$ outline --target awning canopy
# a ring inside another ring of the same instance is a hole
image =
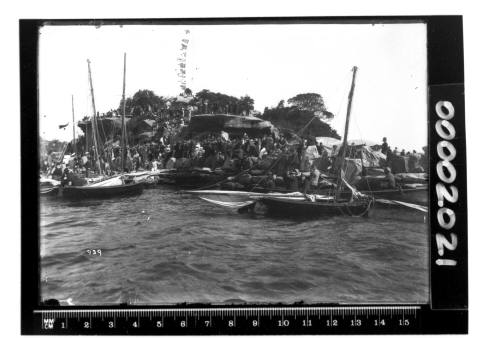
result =
[[[224,131],[231,135],[242,135],[245,133],[252,137],[256,137],[264,135],[269,135],[275,129],[271,122],[260,119],[256,117],[233,115],[215,114],[217,115],[205,114],[192,116],[192,117],[188,127],[188,133],[215,132],[219,133]]]

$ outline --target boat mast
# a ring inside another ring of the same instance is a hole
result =
[[[88,65],[89,80],[91,93],[92,103],[93,112],[92,127],[92,133],[95,150],[95,156],[96,156],[99,173],[102,176],[102,172],[100,162],[100,158],[98,150],[96,132],[97,123],[96,118],[96,113],[94,95],[92,81],[91,71],[90,64],[90,60],[87,59]]]
[[[75,127],[74,110],[74,103],[73,94],[72,96],[72,110],[73,128],[73,151],[76,155],[77,149],[76,149],[75,132]]]
[[[124,53],[124,60],[123,81],[122,103],[122,132],[121,143],[122,149],[121,153],[122,157],[122,172],[124,172],[126,163],[126,135],[125,112],[126,105],[125,96],[126,73],[126,53]]]
[[[350,115],[352,103],[352,99],[354,91],[356,74],[358,68],[355,65],[352,69],[353,74],[352,79],[351,88],[348,97],[348,102],[344,135],[342,146],[342,151],[340,159],[339,173],[338,175],[337,184],[336,199],[338,200],[340,196],[341,189],[342,183],[342,170],[344,163],[347,145],[348,132],[349,128]]]

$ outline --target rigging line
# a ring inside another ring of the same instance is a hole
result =
[[[337,97],[338,105],[337,109],[334,113],[334,116],[338,116],[340,113],[340,104],[345,101],[346,93],[346,83],[347,83],[346,79],[351,75],[351,71],[350,70],[344,73],[346,74],[342,77],[342,79],[337,84],[335,88],[332,92],[338,94],[342,94],[339,96],[340,100]],[[334,106],[336,102],[333,102],[332,106]]]

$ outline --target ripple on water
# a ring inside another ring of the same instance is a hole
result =
[[[146,189],[141,196],[116,200],[70,203],[55,203],[49,200],[41,200],[41,283],[43,299],[71,296],[76,304],[106,304],[124,302],[144,303],[201,302],[235,303],[276,301],[291,302],[300,300],[316,302],[326,299],[333,302],[426,302],[428,298],[427,227],[411,215],[397,215],[402,211],[394,211],[379,218],[353,218],[291,219],[271,218],[260,215],[243,215],[210,205],[198,199],[180,195],[167,188]],[[86,249],[102,249],[102,256],[91,256],[84,254]]]

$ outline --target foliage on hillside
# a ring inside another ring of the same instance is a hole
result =
[[[179,97],[167,98],[157,95],[151,90],[144,89],[137,92],[131,97],[126,98],[125,103],[125,107],[126,115],[138,116],[142,116],[146,114],[156,114],[163,111],[189,109],[202,113],[226,114],[243,115],[254,109],[254,100],[247,95],[239,98],[220,93],[213,92],[209,90],[205,89],[193,96],[191,91],[188,87]],[[108,112],[108,116],[114,113],[120,114],[122,110],[122,100],[120,100],[119,107],[114,111]]]
[[[273,108],[265,108],[262,118],[273,123],[273,125],[281,129],[286,129],[302,136],[310,136],[315,137],[320,136],[340,138],[336,130],[332,129],[330,125],[321,120],[318,116],[328,119],[333,119],[333,114],[327,111],[324,105],[321,95],[314,93],[308,93],[304,94],[299,94],[287,100],[289,105],[285,106],[283,100],[279,102],[277,106]]]

